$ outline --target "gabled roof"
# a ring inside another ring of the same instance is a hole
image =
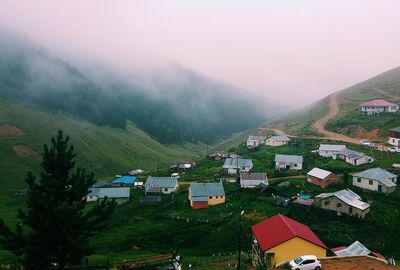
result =
[[[348,247],[346,248],[334,251],[334,253],[338,256],[351,256],[364,255],[368,255],[372,252],[368,249],[358,241],[356,241]]]
[[[92,186],[92,188],[95,188],[106,187],[110,186],[110,182],[105,180],[98,180],[100,181],[96,181]]]
[[[279,142],[283,142],[290,141],[290,138],[288,136],[284,135],[279,135],[281,136],[272,136],[271,138],[276,141]]]
[[[243,181],[257,180],[258,181],[266,181],[267,178],[266,173],[241,173],[240,176],[240,180]]]
[[[365,107],[393,107],[398,106],[397,104],[380,99],[375,99],[377,100],[372,100],[361,104],[360,106]]]
[[[220,181],[219,183],[191,183],[190,185],[192,199],[194,197],[205,197],[208,199],[209,196],[225,196],[223,185]]]
[[[321,179],[324,179],[329,176],[332,172],[315,167],[315,169],[314,167],[311,171],[310,170],[307,174],[314,177]]]
[[[342,150],[337,154],[339,154],[345,156],[352,159],[357,159],[361,158],[367,154],[364,153],[349,149],[344,149]]]
[[[176,187],[178,183],[177,178],[173,177],[155,177],[149,176],[146,181],[145,185],[146,189],[153,188],[172,188]]]
[[[354,174],[354,176],[378,181],[385,185],[385,186],[390,187],[396,186],[396,184],[390,180],[389,179],[398,177],[397,176],[397,175],[391,173],[378,167],[379,168],[374,168],[366,170],[356,174]]]
[[[250,159],[232,158],[227,158],[223,166],[224,169],[235,169],[243,167],[252,167],[253,165],[252,160]]]
[[[248,142],[249,140],[260,141],[264,141],[266,140],[266,136],[257,136],[251,135],[248,137]]]
[[[113,181],[112,180],[112,184],[120,184],[131,185],[135,182],[137,177],[135,176],[123,176],[118,178]]]
[[[302,156],[294,155],[288,155],[276,154],[275,157],[275,162],[280,162],[295,163],[299,163],[303,162],[303,158]]]
[[[338,152],[344,149],[346,149],[346,145],[342,145],[326,144],[320,144],[319,149],[319,151],[333,151]]]
[[[361,197],[349,189],[345,189],[332,193],[323,193],[315,197],[323,199],[334,196],[336,197],[345,203],[361,210],[365,210],[371,206],[369,204],[362,201],[361,202]]]
[[[107,197],[111,199],[112,198],[129,198],[130,196],[130,188],[128,187],[121,187],[117,188],[91,188],[89,189],[90,193],[87,195],[91,196],[95,196],[99,198],[100,199]]]
[[[254,225],[251,227],[252,231],[260,246],[263,251],[266,251],[293,238],[298,237],[326,249],[325,245],[307,226],[285,216],[279,214]]]

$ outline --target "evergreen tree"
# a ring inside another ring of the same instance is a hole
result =
[[[64,269],[66,266],[80,264],[85,256],[92,254],[93,248],[89,245],[88,238],[106,225],[109,218],[113,212],[115,203],[107,199],[92,207],[87,207],[86,196],[90,187],[94,182],[93,174],[87,174],[84,169],[78,168],[74,171],[76,155],[68,137],[64,138],[62,131],[58,131],[56,138],[52,138],[50,147],[45,144],[41,166],[43,170],[40,175],[40,181],[36,180],[32,173],[28,173],[26,179],[28,186],[27,207],[25,211],[20,210],[18,216],[21,221],[16,227],[15,231],[8,228],[0,218],[0,241],[4,248],[21,257],[25,270],[44,270],[55,266],[59,269]]]

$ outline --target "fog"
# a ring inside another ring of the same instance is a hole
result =
[[[245,94],[261,96],[267,101],[297,107],[303,106],[319,99],[332,92],[349,86],[399,65],[400,61],[400,37],[398,33],[400,2],[396,0],[388,1],[349,0],[327,1],[323,0],[259,1],[212,0],[192,1],[183,0],[155,1],[150,0],[90,1],[67,0],[63,1],[39,0],[32,1],[2,0],[0,7],[0,25],[25,36],[63,58],[90,63],[98,62],[119,70],[126,75],[150,72],[154,75],[165,66],[186,67],[205,75],[222,80],[237,87]],[[151,83],[152,75],[142,80]],[[175,76],[176,69],[170,76]]]

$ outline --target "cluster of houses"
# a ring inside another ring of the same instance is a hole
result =
[[[367,154],[353,150],[347,148],[346,145],[324,144],[320,144],[319,149],[314,151],[315,152],[320,156],[323,157],[331,158],[337,160],[344,160],[345,162],[356,166],[364,164],[372,163],[374,162],[374,158],[367,155]]]

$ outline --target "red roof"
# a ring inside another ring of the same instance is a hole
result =
[[[397,104],[383,100],[379,99],[375,100],[372,100],[361,104],[362,107],[367,106],[389,107],[390,106],[398,106]]]
[[[262,250],[265,251],[270,249],[293,238],[298,237],[326,249],[325,245],[307,226],[285,216],[279,214],[252,226],[251,228]]]
[[[334,252],[346,249],[348,247],[346,246],[340,246],[338,247],[330,249]]]

